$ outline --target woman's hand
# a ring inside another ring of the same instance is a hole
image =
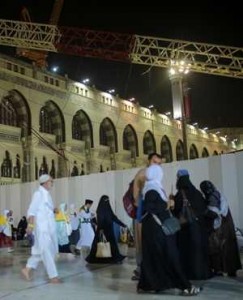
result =
[[[26,232],[27,234],[31,234],[32,233],[34,229],[34,225],[32,224],[28,224],[27,229],[26,227]]]
[[[169,200],[174,200],[175,196],[172,194],[169,195]]]
[[[175,202],[174,199],[169,199],[167,203],[167,209],[169,209],[173,210],[175,206]]]

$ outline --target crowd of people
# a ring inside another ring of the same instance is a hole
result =
[[[40,261],[42,261],[46,270],[50,283],[60,283],[61,281],[58,275],[55,259],[58,253],[71,253],[75,255],[82,255],[88,263],[121,263],[125,256],[120,254],[114,232],[112,226],[114,222],[123,227],[127,227],[124,223],[118,219],[112,209],[107,195],[101,195],[95,215],[91,210],[93,200],[87,199],[77,212],[73,203],[68,213],[67,203],[61,203],[58,207],[54,207],[50,192],[53,184],[53,180],[50,175],[44,174],[39,177],[39,181],[40,185],[38,189],[33,195],[27,214],[27,221],[26,234],[32,236],[31,255],[27,261],[26,265],[21,272],[24,278],[29,281],[32,277],[32,271],[36,269]],[[111,251],[110,257],[96,257],[97,245],[99,241],[99,236],[102,231],[110,245]]]
[[[152,152],[148,157],[148,165],[137,173],[135,177],[134,201],[137,208],[137,217],[135,221],[136,246],[137,250],[137,266],[131,280],[138,280],[137,289],[138,293],[156,293],[173,288],[181,289],[181,295],[190,296],[199,294],[202,287],[192,285],[191,280],[206,280],[215,276],[227,275],[231,277],[237,276],[237,271],[242,268],[235,232],[235,228],[228,203],[223,194],[218,191],[211,181],[206,180],[201,182],[199,191],[191,181],[189,172],[185,169],[178,169],[176,185],[177,191],[175,195],[171,194],[167,196],[163,186],[163,170],[161,166],[161,155]],[[178,221],[181,230],[172,234],[168,235],[162,229],[167,220],[174,216]]]
[[[148,164],[135,175],[133,188],[134,204],[137,208],[136,218],[134,222],[136,257],[136,266],[131,279],[137,281],[137,293],[158,293],[170,289],[179,289],[182,296],[192,296],[200,293],[203,287],[193,285],[191,280],[206,280],[215,276],[224,276],[237,277],[237,271],[242,268],[239,251],[235,234],[235,229],[228,202],[224,195],[208,180],[201,181],[200,190],[193,185],[188,170],[184,169],[178,169],[176,185],[177,192],[168,196],[163,186],[164,171],[161,165],[162,157],[156,153],[151,153],[148,157]],[[68,209],[67,203],[61,203],[58,207],[54,207],[50,192],[54,181],[49,174],[39,176],[39,187],[34,193],[26,215],[21,218],[17,230],[19,239],[23,239],[26,235],[31,237],[31,255],[21,273],[26,280],[32,280],[32,271],[36,269],[41,260],[44,264],[50,283],[60,283],[55,257],[59,253],[69,253],[82,256],[88,264],[109,263],[121,264],[126,257],[120,253],[114,228],[114,224],[126,229],[127,227],[116,215],[112,209],[108,195],[101,195],[95,214],[91,209],[94,200],[86,199],[84,204],[77,210],[73,203]],[[13,249],[11,211],[6,209],[0,219],[0,247],[6,247],[10,253]],[[102,235],[110,245],[110,255],[102,257],[96,255]],[[169,234],[163,229],[167,220],[173,217],[177,219],[179,226],[179,230]]]

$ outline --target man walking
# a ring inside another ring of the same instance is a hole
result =
[[[36,269],[40,261],[42,261],[48,275],[50,283],[59,283],[61,282],[58,276],[55,261],[55,257],[58,252],[58,248],[56,228],[54,213],[54,209],[53,202],[51,196],[49,192],[53,185],[53,180],[51,176],[47,174],[44,174],[39,177],[39,181],[40,185],[37,191],[34,192],[27,214],[28,224],[26,231],[28,235],[33,235],[34,241],[31,250],[31,255],[27,262],[26,266],[20,271],[26,280],[31,280],[31,270]]]

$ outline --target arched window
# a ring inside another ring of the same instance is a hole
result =
[[[154,137],[152,133],[150,132],[152,131],[147,130],[144,135],[143,140],[143,152],[144,154],[148,154],[151,153],[156,152],[156,145]]]
[[[14,178],[21,178],[21,170],[20,157],[18,153],[16,156],[16,163],[14,167]]]
[[[196,147],[193,143],[190,147],[190,159],[194,159],[198,158],[198,152]]]
[[[111,152],[118,152],[117,135],[115,127],[111,120],[108,118],[106,118],[101,122],[100,127],[100,145],[110,146]]]
[[[55,163],[54,159],[52,159],[51,164],[50,176],[53,178],[56,178],[56,172]]]
[[[45,106],[41,108],[40,113],[39,123],[40,127],[39,131],[42,132],[55,135],[56,137],[56,143],[59,144],[65,141],[65,124],[63,115],[60,109],[59,108],[53,101],[50,100],[45,103]]]
[[[48,165],[46,161],[46,157],[44,155],[43,158],[41,166],[39,170],[39,176],[44,175],[42,174],[47,174],[49,173],[49,169]]]
[[[75,161],[74,160],[73,167],[71,174],[72,177],[79,176],[79,171],[77,166],[77,162]]]
[[[85,112],[81,110],[77,112],[73,118],[72,123],[72,137],[73,139],[85,141],[88,145],[89,147],[93,147],[93,131],[91,122],[89,118]]]
[[[40,122],[40,126],[39,131],[44,133],[53,134],[54,134],[54,130],[53,129],[51,120],[51,116],[46,107],[42,107],[40,111],[39,122]]]
[[[213,153],[214,156],[218,155],[218,152],[215,150]]]
[[[11,179],[12,175],[12,161],[10,157],[10,153],[7,151],[5,151],[5,158],[4,158],[2,163],[1,166],[1,176],[4,177],[10,177]]]
[[[209,153],[206,147],[204,147],[202,153],[202,157],[208,157],[209,155]]]
[[[176,147],[176,160],[179,161],[184,160],[184,156],[183,143],[181,140],[178,140]]]
[[[125,150],[129,150],[132,152],[132,156],[134,157],[139,156],[138,146],[138,142],[136,133],[134,129],[131,125],[127,125],[124,130],[123,133],[123,149]]]
[[[0,123],[6,125],[15,126],[15,127],[19,126],[18,121],[16,109],[13,104],[10,97],[6,96],[8,97],[4,97],[0,103]]]
[[[164,135],[161,141],[161,154],[162,158],[164,158],[166,162],[171,162],[173,161],[172,154],[172,149],[171,144],[169,138],[165,135]]]

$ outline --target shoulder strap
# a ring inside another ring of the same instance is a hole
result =
[[[153,218],[158,225],[162,226],[162,222],[160,220],[157,215],[153,214],[152,213]]]
[[[188,199],[187,198],[186,194],[184,190],[181,190],[183,201],[183,206],[190,206],[191,208],[191,205]]]

